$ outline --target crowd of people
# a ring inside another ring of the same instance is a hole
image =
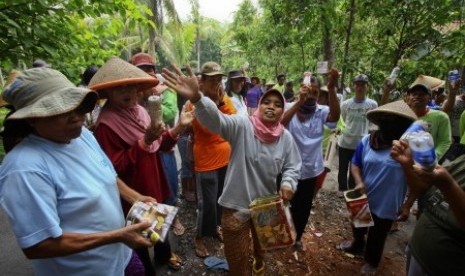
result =
[[[0,167],[0,205],[8,217],[20,247],[32,261],[36,275],[155,275],[155,265],[167,265],[174,270],[182,269],[182,257],[175,253],[168,239],[153,243],[140,234],[151,225],[145,221],[126,226],[125,216],[136,201],[177,205],[180,198],[197,203],[196,234],[192,242],[199,259],[211,256],[205,238],[213,237],[223,244],[230,275],[266,275],[265,252],[258,243],[258,235],[252,223],[249,206],[254,199],[278,194],[285,203],[290,203],[290,212],[296,231],[294,250],[301,252],[307,249],[302,237],[309,221],[314,198],[321,186],[328,170],[324,161],[324,144],[330,135],[338,135],[338,197],[342,198],[348,190],[356,190],[367,195],[374,227],[352,227],[353,239],[339,242],[336,249],[363,257],[362,275],[373,275],[377,271],[388,234],[398,220],[406,220],[417,201],[417,223],[407,250],[408,260],[406,265],[407,275],[465,275],[465,207],[465,97],[460,83],[450,83],[434,77],[421,75],[401,94],[391,82],[385,81],[380,102],[368,98],[370,83],[368,75],[360,74],[353,79],[353,96],[349,89],[338,91],[339,71],[333,67],[324,76],[305,72],[298,81],[286,81],[286,74],[277,74],[276,82],[249,75],[243,70],[232,70],[226,73],[217,62],[205,62],[197,74],[189,67],[158,70],[152,57],[146,53],[137,53],[128,61],[113,57],[100,67],[90,66],[82,75],[82,82],[77,86],[43,60],[36,61],[31,69],[12,72],[2,93],[2,106],[10,109],[1,132],[7,154]],[[400,139],[410,125],[418,119],[433,138],[436,158],[447,162],[427,171],[415,166],[408,142]],[[162,121],[150,117],[149,97],[154,95],[161,98]],[[183,217],[176,216],[171,227],[173,235],[184,236]],[[174,150],[177,145],[182,163],[178,169]]]

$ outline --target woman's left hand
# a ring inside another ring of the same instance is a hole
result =
[[[181,125],[181,126],[185,127],[190,125],[195,117],[194,113],[194,109],[190,111],[187,110],[187,104],[185,104],[182,108],[180,115],[179,122]]]

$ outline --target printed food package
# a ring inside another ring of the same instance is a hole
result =
[[[264,250],[269,250],[291,246],[295,243],[295,239],[296,235],[294,226],[290,212],[289,206],[285,206],[279,195],[272,195],[274,196],[261,197],[254,200],[249,206],[249,208],[254,228],[256,232],[260,246]]]
[[[344,196],[348,210],[350,211],[351,215],[352,222],[355,228],[366,227],[374,226],[374,222],[371,214],[366,194],[362,193],[358,190],[353,190],[349,190],[344,192]]]
[[[153,224],[148,228],[141,233],[155,244],[159,240],[164,241],[177,212],[178,212],[178,208],[176,207],[164,204],[158,203],[154,205],[138,201],[130,209],[126,218],[126,225],[131,225],[143,221],[149,221]]]

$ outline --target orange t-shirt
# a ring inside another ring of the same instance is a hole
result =
[[[194,145],[193,150],[195,171],[202,172],[214,170],[221,168],[228,165],[231,151],[230,144],[218,134],[214,134],[204,127],[200,123],[196,118],[192,123],[194,135]],[[225,114],[236,114],[236,110],[230,98],[226,94],[223,98],[224,105],[218,109]],[[192,110],[192,105],[190,105],[188,109]]]

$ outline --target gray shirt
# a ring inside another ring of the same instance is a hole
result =
[[[282,172],[282,185],[288,185],[295,191],[297,187],[297,180],[300,176],[301,158],[297,147],[290,133],[285,129],[280,138],[273,144],[264,144],[255,138],[252,124],[249,118],[245,116],[227,115],[219,112],[217,107],[208,97],[203,97],[195,105],[195,114],[200,123],[213,133],[217,133],[231,144],[231,156],[226,175],[223,192],[219,200],[219,204],[227,208],[244,211],[255,198],[277,193],[276,178],[278,174]]]

